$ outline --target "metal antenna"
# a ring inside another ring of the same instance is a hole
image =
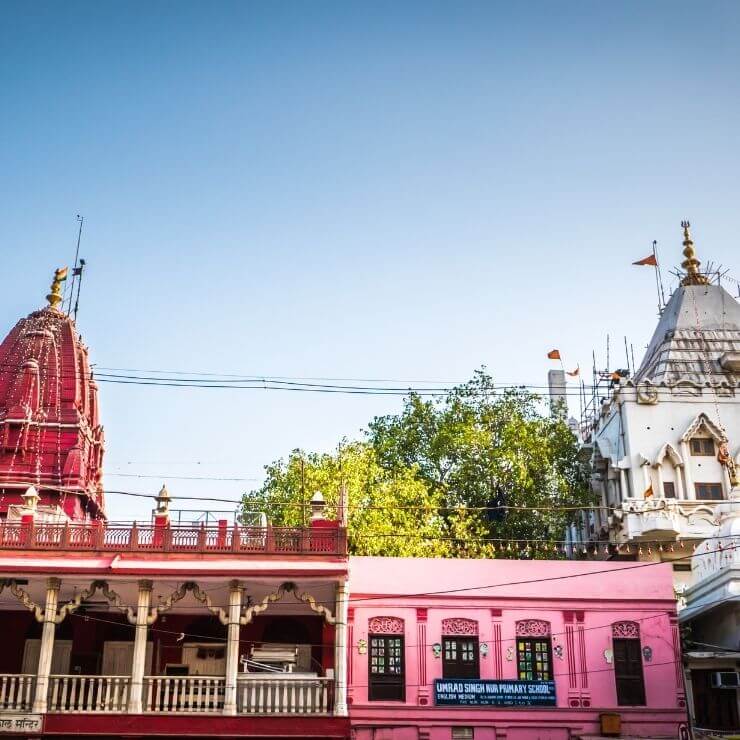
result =
[[[84,216],[77,214],[76,218],[79,224],[74,264],[70,289],[69,301],[67,314],[69,315],[72,310],[72,303],[76,277],[81,276],[81,272],[78,271],[79,253],[81,239],[81,235],[84,221]],[[78,297],[79,295],[79,288],[78,290]]]

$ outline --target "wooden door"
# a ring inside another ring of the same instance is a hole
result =
[[[131,674],[133,665],[133,655],[134,643],[130,641],[105,641],[103,650],[102,675],[115,676],[127,676]],[[145,675],[151,675],[152,655],[153,642],[147,642],[146,648],[145,667]]]
[[[72,648],[72,640],[55,640],[53,650],[51,667],[50,671],[52,675],[64,675],[69,674]],[[25,644],[22,667],[22,673],[29,674],[36,674],[38,670],[38,665],[40,653],[41,639],[28,639]]]
[[[628,639],[614,638],[613,642],[615,675],[618,705],[623,706],[645,706],[645,694],[641,650],[641,640],[632,638]]]

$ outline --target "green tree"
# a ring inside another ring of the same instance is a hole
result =
[[[264,511],[275,525],[297,525],[308,520],[307,504],[317,489],[324,494],[330,514],[335,514],[341,486],[347,491],[350,549],[353,554],[418,556],[515,557],[525,554],[554,557],[554,549],[538,540],[561,539],[573,514],[556,508],[591,505],[586,468],[579,462],[577,441],[562,417],[542,412],[542,400],[525,390],[497,390],[490,375],[481,370],[468,382],[451,390],[443,399],[429,400],[411,392],[399,414],[376,417],[369,425],[365,440],[343,444],[334,454],[292,452],[288,458],[267,466],[264,486],[246,495],[242,505],[242,519],[252,511]],[[498,540],[515,543],[503,548]]]
[[[241,518],[245,521],[253,512],[264,512],[275,526],[296,526],[307,522],[310,516],[308,504],[314,492],[321,491],[326,500],[328,516],[337,516],[341,486],[345,488],[348,507],[349,551],[354,554],[395,556],[446,557],[463,554],[471,556],[492,555],[493,550],[478,542],[481,535],[476,518],[463,511],[445,517],[441,513],[443,502],[438,492],[431,488],[410,468],[388,471],[379,466],[372,446],[366,442],[343,443],[334,454],[305,453],[295,449],[289,457],[266,466],[266,480],[262,487],[246,495],[243,500]]]
[[[415,393],[407,397],[401,414],[376,417],[369,425],[368,437],[382,467],[389,471],[411,469],[443,502],[441,512],[447,507],[455,511],[461,506],[478,509],[477,526],[487,537],[521,541],[531,554],[553,555],[551,546],[537,545],[537,540],[562,539],[573,512],[552,510],[556,507],[578,507],[594,503],[588,485],[588,469],[579,461],[577,441],[561,414],[542,413],[541,398],[523,389],[496,389],[492,378],[482,369],[468,382],[455,388],[441,400],[425,400]],[[525,507],[483,511],[497,505]]]

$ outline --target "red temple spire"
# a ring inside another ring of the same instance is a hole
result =
[[[38,517],[52,519],[69,517],[72,521],[104,517],[104,501],[102,484],[103,430],[98,421],[97,388],[88,365],[88,353],[78,334],[73,320],[60,309],[61,284],[66,276],[64,270],[57,270],[46,307],[20,320],[0,345],[0,515],[15,519],[22,505],[21,495],[33,484],[39,494]]]

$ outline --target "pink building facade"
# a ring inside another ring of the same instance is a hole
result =
[[[557,740],[602,737],[602,721],[619,724],[620,737],[675,738],[687,717],[671,566],[667,564],[595,563],[552,561],[459,560],[372,558],[350,558],[350,600],[348,618],[350,716],[355,740],[449,740],[459,738],[482,740]]]

